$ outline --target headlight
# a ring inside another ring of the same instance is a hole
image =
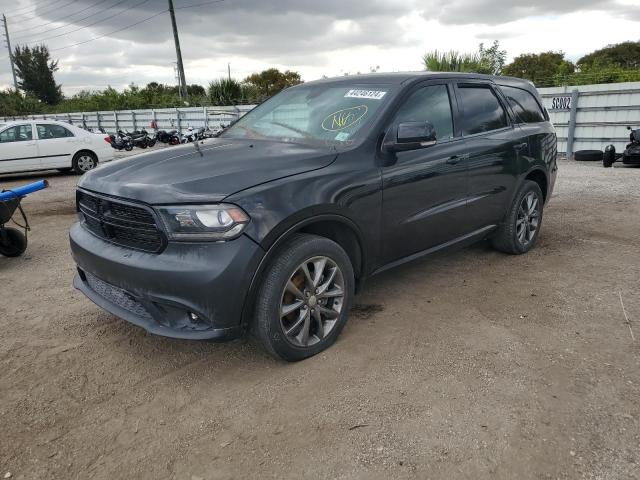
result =
[[[168,233],[169,240],[180,241],[216,241],[233,239],[240,235],[249,221],[248,215],[241,208],[231,205],[220,204],[216,205],[191,205],[164,207],[157,207]]]

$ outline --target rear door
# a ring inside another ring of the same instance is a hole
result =
[[[50,123],[36,123],[37,139],[41,160],[42,168],[71,168],[71,155],[77,150],[76,145],[78,140],[71,131],[71,130],[61,125]]]
[[[394,129],[402,122],[430,122],[435,126],[438,144],[417,150],[397,153],[394,165],[383,167],[383,236],[384,262],[388,263],[444,243],[465,234],[467,182],[464,141],[456,133],[453,111],[455,107],[452,86],[445,82],[429,82],[415,88],[401,104],[389,128]]]
[[[502,220],[513,195],[520,169],[519,158],[527,149],[528,145],[522,131],[514,125],[508,113],[502,96],[490,82],[476,81],[457,82],[456,93],[462,119],[462,131],[469,156],[468,165],[468,178],[469,194],[468,203],[469,227],[474,231],[490,225],[496,225]]]
[[[0,131],[0,173],[5,173],[35,170],[40,168],[40,161],[38,157],[38,150],[36,142],[34,138],[33,125],[29,123],[13,125]]]

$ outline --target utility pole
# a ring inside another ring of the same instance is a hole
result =
[[[170,16],[171,18],[173,32],[176,51],[177,59],[177,64],[179,79],[179,87],[182,97],[185,101],[187,98],[187,88],[182,58],[175,13],[173,4],[173,0],[168,0]]]
[[[228,77],[229,81],[231,80],[231,76],[230,63],[228,63]]]
[[[18,85],[16,77],[13,56],[8,29],[6,16],[3,13],[2,17],[4,28],[6,40],[6,44],[8,49],[9,55],[9,60],[10,62],[14,85],[16,92],[18,91]]]

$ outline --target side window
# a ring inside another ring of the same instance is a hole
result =
[[[33,137],[31,125],[17,125],[9,128],[0,133],[0,143],[7,143],[12,142],[27,141],[32,140]]]
[[[492,89],[487,85],[464,85],[458,85],[458,90],[464,113],[463,134],[468,135],[491,131],[503,128],[508,125],[506,113]]]
[[[36,126],[38,133],[38,138],[42,140],[46,139],[50,139],[70,137],[74,136],[69,130],[62,126],[54,124],[37,124]]]
[[[545,122],[545,116],[539,104],[533,95],[526,90],[514,87],[501,86],[500,87],[507,98],[511,107],[522,122],[530,123]]]
[[[438,140],[445,139],[453,137],[453,125],[451,105],[449,97],[448,90],[446,85],[434,85],[421,88],[410,95],[401,107],[395,118],[395,123],[410,122],[430,122],[434,125]]]

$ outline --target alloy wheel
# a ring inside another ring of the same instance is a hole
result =
[[[316,344],[329,335],[337,323],[344,304],[345,286],[343,274],[335,262],[326,256],[316,256],[305,261],[297,267],[287,282],[281,298],[280,311],[280,323],[287,340],[294,345],[300,347],[308,347]]]
[[[518,240],[523,246],[527,246],[534,238],[538,230],[540,219],[539,199],[535,192],[529,191],[522,200],[518,211],[516,223],[516,235]]]

